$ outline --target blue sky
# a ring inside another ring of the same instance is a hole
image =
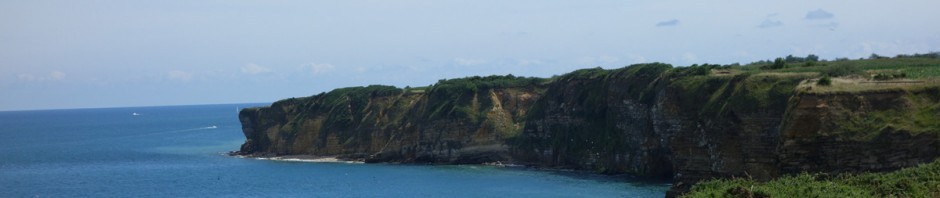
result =
[[[0,110],[49,109],[257,102],[269,102],[284,98],[307,96],[340,87],[376,84],[426,86],[440,79],[477,75],[506,74],[544,77],[589,67],[616,68],[640,62],[662,62],[678,65],[701,63],[743,63],[793,54],[801,56],[812,53],[826,59],[867,57],[871,53],[887,55],[940,51],[939,1],[623,1],[410,1],[359,1],[108,1],[20,1],[2,0],[0,8]]]

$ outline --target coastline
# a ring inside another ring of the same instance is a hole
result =
[[[608,179],[617,178],[624,181],[638,181],[646,183],[666,183],[671,184],[673,179],[658,179],[629,174],[605,174],[582,169],[558,167],[548,167],[531,164],[520,163],[516,163],[512,161],[502,161],[478,163],[458,163],[454,164],[442,163],[424,163],[390,162],[369,162],[361,158],[347,158],[340,155],[328,156],[304,155],[286,155],[278,156],[271,154],[242,154],[238,151],[230,151],[226,155],[239,158],[246,158],[258,160],[264,160],[288,162],[317,163],[333,163],[356,164],[378,164],[401,165],[417,165],[440,166],[446,166],[450,165],[457,166],[475,166],[503,168],[522,170],[537,171],[577,178],[586,178],[603,177]]]
[[[233,157],[242,158],[247,158],[259,160],[281,161],[288,162],[296,162],[319,163],[341,163],[360,164],[364,164],[365,162],[361,160],[350,160],[341,158],[337,156],[326,156],[304,155],[295,155],[273,156],[246,155],[241,154],[237,151],[233,151],[226,154]]]

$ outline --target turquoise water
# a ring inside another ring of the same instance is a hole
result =
[[[217,196],[234,197],[257,196],[280,197],[545,197],[662,197],[669,184],[632,181],[627,178],[558,171],[543,171],[521,168],[507,168],[468,165],[448,166],[290,162],[250,159],[225,156],[225,152],[236,150],[244,140],[236,115],[236,108],[250,105],[213,105],[31,111],[0,112],[0,197],[194,197]]]

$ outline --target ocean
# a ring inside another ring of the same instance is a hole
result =
[[[669,183],[636,180],[626,176],[607,176],[571,171],[551,171],[528,168],[500,167],[476,165],[413,165],[278,161],[226,156],[227,152],[237,150],[244,140],[237,117],[237,108],[263,105],[264,104],[227,104],[215,105],[21,111],[0,112],[0,197],[663,197]]]

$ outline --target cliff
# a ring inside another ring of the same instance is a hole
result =
[[[428,88],[407,89],[379,86],[340,89],[305,98],[288,99],[276,102],[269,107],[245,109],[239,115],[247,139],[238,154],[259,156],[297,155],[336,156],[343,158],[377,162],[477,163],[501,161],[535,166],[593,170],[607,174],[626,173],[654,178],[670,178],[675,183],[667,196],[676,196],[688,191],[697,182],[713,178],[747,177],[760,181],[802,172],[834,173],[894,170],[932,161],[940,155],[940,86],[934,81],[919,82],[914,86],[878,86],[874,88],[848,83],[823,87],[815,83],[819,73],[768,71],[737,71],[726,66],[709,65],[674,68],[670,65],[654,63],[634,65],[615,70],[585,69],[549,79],[494,76],[444,80]],[[835,89],[849,86],[849,91]]]
[[[400,89],[393,87],[376,85],[365,87],[345,88],[305,98],[294,98],[275,102],[269,107],[243,109],[239,115],[247,141],[240,150],[241,154],[259,156],[303,155],[334,156],[345,159],[372,162],[482,163],[508,160],[504,139],[517,135],[527,110],[541,95],[543,80],[533,78],[495,77],[471,78],[442,81],[432,87],[416,89]]]

